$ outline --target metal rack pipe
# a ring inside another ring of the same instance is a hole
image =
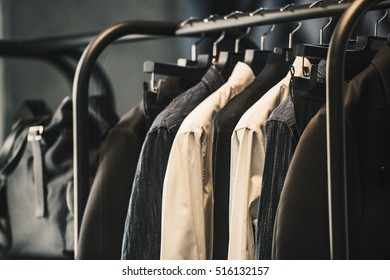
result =
[[[91,69],[99,56],[107,46],[123,37],[127,35],[138,36],[146,35],[146,38],[153,36],[178,36],[208,34],[214,32],[236,28],[273,24],[340,15],[350,6],[350,3],[330,4],[319,5],[309,9],[309,5],[295,6],[287,11],[273,10],[268,10],[256,15],[239,15],[233,18],[217,17],[212,20],[202,21],[193,21],[186,23],[179,24],[172,22],[132,21],[120,23],[105,30],[89,43],[80,60],[77,69],[73,85],[73,104],[74,108],[73,112],[74,134],[74,168],[75,172],[74,181],[75,207],[75,252],[77,255],[77,250],[78,234],[88,194],[89,179],[88,160],[88,125],[88,117],[87,113],[88,105],[88,83],[91,76]],[[388,0],[378,5],[370,5],[370,9],[381,9],[390,7],[390,1]],[[377,4],[379,1],[372,2]],[[338,63],[338,59],[334,63]]]
[[[214,21],[193,21],[180,27],[176,32],[177,35],[186,35],[204,33],[215,32],[232,28],[242,28],[254,26],[267,25],[275,24],[305,20],[326,17],[341,15],[351,4],[347,2],[345,3],[337,3],[321,3],[310,8],[310,4],[304,5],[294,5],[286,11],[282,12],[278,9],[267,9],[256,15],[251,15],[252,13],[236,16],[238,17],[225,19],[222,17],[217,17],[212,20]],[[379,4],[371,6],[370,9],[375,10],[379,10],[390,7],[390,1],[386,0]]]
[[[108,28],[101,33],[93,40],[89,44],[83,53],[78,64],[73,85],[73,102],[74,152],[74,171],[75,231],[75,256],[77,256],[77,251],[78,235],[88,195],[89,185],[89,164],[88,141],[89,137],[88,126],[88,102],[89,82],[95,62],[106,47],[123,36],[135,34],[142,34],[162,36],[174,36],[175,32],[178,27],[178,23],[174,22],[133,21],[129,21],[120,23]]]
[[[343,94],[345,59],[345,52],[348,42],[355,27],[360,19],[366,12],[374,7],[381,0],[355,0],[347,10],[343,14],[335,28],[331,39],[327,57],[326,102],[327,124],[328,186],[329,218],[330,248],[331,259],[349,259],[348,227],[346,168],[345,127],[345,117],[343,103]]]

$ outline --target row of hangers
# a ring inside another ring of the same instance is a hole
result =
[[[218,47],[221,42],[226,36],[226,31],[222,31],[221,35],[213,42],[212,53],[212,57],[208,54],[198,54],[197,48],[200,42],[205,38],[205,34],[202,34],[199,40],[192,44],[191,49],[191,60],[183,59],[179,59],[177,64],[150,61],[144,63],[144,73],[150,73],[151,77],[150,86],[152,91],[156,91],[155,86],[155,74],[167,76],[184,77],[200,80],[211,65],[214,65],[221,73],[224,78],[228,79],[234,67],[238,61],[244,62],[250,66],[256,75],[260,72],[267,61],[269,54],[273,52],[284,56],[287,62],[292,63],[296,56],[307,58],[312,65],[316,65],[322,60],[327,59],[328,45],[324,43],[324,31],[331,25],[333,18],[329,17],[327,23],[319,30],[319,44],[298,44],[293,47],[293,36],[302,26],[302,21],[298,22],[296,27],[289,34],[289,40],[288,47],[275,47],[272,51],[264,49],[266,38],[275,30],[276,25],[272,24],[269,30],[261,35],[259,49],[248,49],[244,52],[240,52],[240,43],[242,39],[250,34],[252,28],[248,27],[235,41],[235,47],[233,52],[229,51],[219,51]],[[379,25],[388,15],[388,11],[385,9],[385,14],[376,21],[374,28],[374,36],[357,36],[355,40],[351,40],[346,50],[346,65],[353,65],[353,68],[357,71],[363,70],[370,62],[380,48],[390,41],[390,32],[387,38],[377,37]],[[231,17],[236,17],[244,12],[239,11],[235,11],[223,17],[225,20]],[[252,16],[263,13],[267,9],[261,7],[248,15]],[[309,9],[322,4],[326,0],[318,0],[309,6]],[[289,4],[279,10],[282,12],[287,11],[292,8],[295,4]],[[309,78],[314,71],[310,71],[310,69],[302,69],[305,76]],[[202,21],[207,22],[212,21],[217,15],[212,15]],[[188,24],[198,18],[190,18],[180,24]],[[349,79],[348,74],[345,79]],[[339,1],[340,4],[345,1]]]

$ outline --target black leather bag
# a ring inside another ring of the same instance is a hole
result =
[[[27,107],[39,110],[21,110],[23,116],[18,118],[11,132],[5,141],[0,152],[0,174],[2,178],[2,196],[3,204],[0,216],[0,252],[2,248],[3,258],[22,259],[72,259],[74,254],[73,211],[73,141],[72,118],[72,100],[67,96],[52,115],[42,102],[31,103]],[[99,149],[108,130],[117,122],[118,118],[108,97],[104,95],[90,96],[89,121],[90,139],[90,160],[91,174],[95,174],[99,156]],[[30,113],[27,119],[26,111]]]

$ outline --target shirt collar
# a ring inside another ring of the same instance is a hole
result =
[[[202,82],[205,84],[209,91],[213,92],[214,91],[219,88],[219,87],[225,83],[225,81],[224,79],[218,70],[213,66],[211,66],[205,74],[202,79]]]
[[[255,78],[254,74],[252,70],[247,64],[242,62],[238,62],[234,68],[228,80],[227,84],[231,86],[234,86],[237,91],[237,92],[241,92],[245,87],[247,85],[255,79]]]

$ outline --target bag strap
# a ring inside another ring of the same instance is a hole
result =
[[[20,125],[11,132],[4,142],[2,147],[0,151],[0,175],[7,176],[12,173],[12,172],[19,162],[20,158],[25,146],[27,138],[28,128]]]
[[[22,121],[17,127],[13,129],[5,140],[1,148],[0,153],[0,176],[5,177],[9,176],[13,171],[19,163],[24,150],[26,146],[28,131],[29,133],[29,127],[48,120],[51,116],[39,116],[41,117],[34,118],[27,121]],[[1,190],[4,184],[0,184],[0,190]]]
[[[44,127],[40,125],[36,126],[30,126],[28,132],[27,141],[31,144],[33,156],[33,170],[34,174],[35,196],[36,207],[35,210],[35,218],[41,218],[45,216],[45,196],[44,191],[43,168],[43,156],[40,141],[42,139],[42,135]]]

